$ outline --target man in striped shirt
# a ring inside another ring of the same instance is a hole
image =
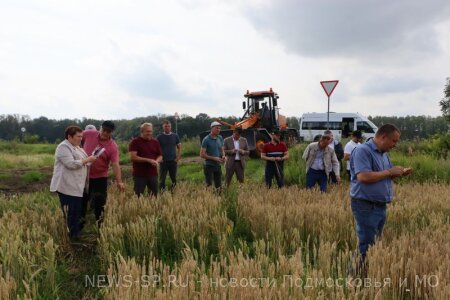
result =
[[[284,177],[283,162],[289,158],[288,150],[286,144],[280,140],[280,133],[278,129],[273,129],[271,136],[271,142],[266,143],[261,151],[261,159],[266,160],[265,175],[265,182],[268,188],[271,188],[273,178],[275,177],[278,187],[280,188],[284,186]]]

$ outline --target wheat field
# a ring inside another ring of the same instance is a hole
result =
[[[76,255],[69,241],[57,198],[48,192],[32,193],[14,197],[0,196],[0,299],[177,299],[450,299],[450,188],[448,184],[436,183],[403,183],[395,186],[395,199],[388,209],[388,218],[383,235],[368,252],[368,273],[366,278],[353,277],[351,270],[355,268],[355,251],[357,243],[348,194],[348,187],[344,185],[334,187],[326,194],[293,186],[281,189],[268,189],[259,184],[234,185],[218,194],[206,189],[202,185],[183,182],[172,193],[165,193],[157,199],[145,197],[137,199],[129,189],[125,194],[110,188],[104,223],[94,234],[95,254],[87,257],[87,263],[92,265],[90,272],[69,265]],[[81,287],[71,295],[67,285],[67,272],[77,279],[70,284]]]
[[[102,268],[110,281],[103,287],[105,299],[190,299],[194,298],[223,299],[394,299],[405,298],[450,299],[450,190],[448,186],[435,184],[407,184],[396,187],[396,199],[388,209],[388,219],[383,236],[368,253],[368,278],[351,278],[348,271],[354,264],[354,252],[357,241],[346,187],[337,187],[327,194],[291,187],[279,190],[253,185],[227,190],[220,196],[194,185],[184,184],[172,195],[167,193],[158,199],[137,199],[130,195],[113,194],[106,209],[106,220],[99,239],[99,245]]]

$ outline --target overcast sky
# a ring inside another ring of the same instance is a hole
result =
[[[339,83],[331,97],[331,112],[359,112],[365,115],[440,115],[438,101],[442,99],[445,80],[450,74],[450,0],[218,0],[117,1],[113,0],[65,1],[57,0],[1,0],[0,7],[0,114],[20,114],[32,117],[122,119],[158,114],[187,114],[194,116],[201,112],[214,116],[242,115],[241,101],[246,90],[264,90],[272,87],[280,96],[281,113],[290,116],[299,116],[305,112],[326,112],[327,99],[319,81],[338,79]]]

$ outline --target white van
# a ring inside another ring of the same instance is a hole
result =
[[[327,113],[306,113],[302,115],[300,123],[300,139],[304,141],[317,141],[326,129],[330,129],[333,133],[334,138],[339,141],[343,138],[349,137],[353,131],[358,130],[362,131],[363,138],[367,139],[368,138],[373,137],[378,129],[377,126],[365,117],[357,113],[342,113],[330,112],[329,117],[329,125],[327,125]]]

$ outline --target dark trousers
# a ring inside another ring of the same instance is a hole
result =
[[[350,182],[351,180],[351,174],[350,170],[346,170],[349,180]]]
[[[242,166],[242,164],[240,160],[235,160],[232,165],[231,167],[226,168],[225,173],[225,182],[227,186],[229,186],[231,182],[233,175],[236,174],[236,177],[239,183],[244,183],[244,170]]]
[[[335,184],[337,184],[337,180],[336,175],[334,171],[331,171],[329,175],[329,182]]]
[[[89,179],[89,189],[88,194],[83,196],[82,204],[81,221],[81,227],[83,227],[85,222],[88,204],[92,200],[91,208],[93,205],[96,219],[100,223],[103,217],[104,205],[105,207],[107,196],[107,177],[103,177],[101,178],[93,178]]]
[[[63,213],[66,220],[67,226],[69,230],[69,236],[72,238],[78,236],[80,228],[79,226],[82,206],[82,197],[71,196],[58,192],[60,202]]]
[[[326,192],[327,186],[327,178],[326,174],[324,170],[317,170],[310,168],[309,169],[306,175],[306,189],[310,189],[314,187],[316,183],[319,183],[320,189],[322,192]]]
[[[152,176],[150,177],[133,177],[134,185],[134,190],[135,194],[139,197],[144,193],[146,186],[148,192],[150,196],[152,196],[156,197],[158,192],[158,177],[156,176]]]
[[[280,163],[276,162],[268,162],[266,163],[265,172],[265,182],[267,187],[271,189],[273,177],[274,178],[275,177],[278,187],[280,188],[284,186],[284,165]]]
[[[80,227],[80,231],[83,229],[86,222],[86,216],[89,202],[91,202],[92,203],[90,199],[91,195],[89,192],[89,191],[83,193],[81,208]],[[91,210],[93,207],[93,205],[91,205]]]
[[[163,191],[167,188],[166,187],[165,183],[167,174],[168,172],[172,183],[171,186],[171,190],[175,187],[176,183],[177,166],[177,162],[175,161],[162,161],[160,165],[160,176],[159,180],[160,184],[160,190]]]
[[[329,183],[337,184],[338,183],[337,180],[335,172],[332,170],[329,175]],[[342,165],[341,160],[339,160],[340,170],[342,170]],[[338,174],[339,176],[341,175],[339,174]]]
[[[216,166],[204,165],[204,169],[205,181],[207,187],[211,186],[212,184],[213,179],[214,181],[214,185],[217,190],[221,187],[222,174],[221,170],[221,166],[219,165]]]

